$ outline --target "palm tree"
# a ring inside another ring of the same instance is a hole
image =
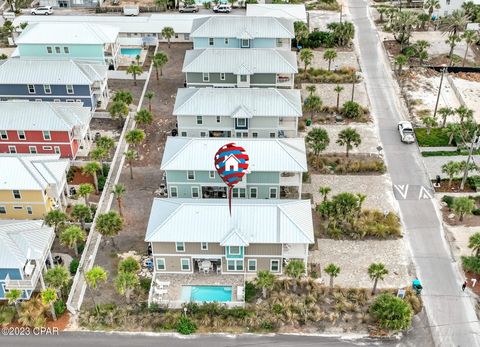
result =
[[[118,204],[119,213],[123,218],[122,205],[122,198],[126,190],[125,186],[122,184],[117,184],[113,186],[112,191],[116,199]]]
[[[148,100],[148,104],[149,112],[153,111],[152,110],[151,104],[152,100],[155,95],[156,94],[152,91],[147,91],[145,94],[145,96]]]
[[[453,199],[452,208],[458,215],[459,213],[459,222],[463,221],[465,214],[470,214],[475,207],[475,202],[474,200],[469,198],[470,197],[458,197]]]
[[[308,69],[308,65],[310,65],[312,61],[314,56],[312,51],[309,49],[302,49],[300,52],[300,59],[304,64],[304,69],[306,73]]]
[[[84,276],[88,287],[91,291],[92,297],[92,302],[93,300],[95,307],[95,301],[94,297],[95,291],[98,287],[101,281],[102,282],[106,282],[108,277],[107,273],[102,267],[98,266],[94,266],[90,271],[85,272]]]
[[[137,75],[138,75],[142,74],[143,70],[140,66],[135,64],[132,64],[127,68],[126,73],[128,74],[132,74],[133,76],[134,84],[136,87],[137,83],[137,78],[136,80]]]
[[[423,50],[419,52],[417,56],[419,60],[419,64],[422,66],[424,64],[425,60],[427,60],[429,57],[428,52],[424,50]]]
[[[133,150],[127,150],[129,151],[125,152],[125,159],[128,161],[130,170],[130,178],[133,179],[133,161],[137,159],[138,153],[137,155],[137,151]]]
[[[139,129],[132,129],[125,135],[125,139],[128,144],[135,146],[137,146],[137,150],[138,152],[138,147],[145,139],[145,134],[143,130]]]
[[[361,138],[359,133],[354,129],[350,127],[348,127],[340,132],[338,136],[337,143],[338,145],[342,146],[346,146],[346,154],[347,158],[349,155],[349,151],[354,147],[352,146],[358,147],[361,143]]]
[[[79,188],[78,195],[84,198],[85,202],[86,205],[89,206],[89,202],[88,199],[89,195],[93,193],[95,190],[93,186],[89,183],[83,183],[85,184],[80,184]]]
[[[276,279],[275,275],[268,271],[259,271],[257,274],[256,285],[261,288],[262,288],[262,295],[263,299],[266,299],[267,297],[268,290],[272,289],[274,285]]]
[[[285,268],[285,274],[293,279],[293,292],[295,293],[297,290],[297,281],[306,273],[305,264],[302,260],[296,259],[292,259],[294,260],[290,260]]]
[[[166,38],[168,42],[168,48],[170,48],[170,44],[171,44],[170,40],[175,34],[174,29],[170,27],[164,27],[161,32],[162,37]]]
[[[435,9],[440,9],[440,4],[439,0],[426,0],[424,3],[423,7],[428,10],[428,13],[431,20],[433,13]]]
[[[71,225],[61,233],[60,238],[60,242],[64,245],[70,248],[74,248],[75,255],[77,258],[79,254],[78,251],[78,243],[81,242],[85,241],[86,237],[86,235],[85,231],[81,229],[81,228],[75,225]]]
[[[323,58],[328,61],[328,71],[332,70],[331,69],[331,62],[337,57],[337,53],[335,49],[328,49],[324,51]]]
[[[450,66],[454,65],[453,64],[453,53],[455,46],[456,48],[457,43],[461,41],[461,39],[459,35],[453,34],[454,35],[450,35],[445,42],[446,43],[450,45],[450,50],[448,56],[450,59]]]
[[[135,121],[140,125],[144,125],[151,124],[153,121],[153,114],[145,109],[140,109],[135,116]]]
[[[384,22],[384,17],[383,17],[388,10],[388,8],[384,6],[380,6],[376,8],[377,12],[378,12],[380,16],[379,20],[381,24],[382,23]]]
[[[130,272],[134,273],[141,269],[139,262],[135,259],[131,255],[123,260],[118,264],[118,271],[121,272]]]
[[[436,127],[438,124],[436,120],[433,116],[425,116],[427,117],[423,117],[422,121],[426,127],[427,135],[430,135],[431,129],[432,127]]]
[[[319,193],[322,195],[324,203],[326,200],[327,202],[328,195],[331,191],[331,188],[326,186],[322,186],[320,187],[319,188]]]
[[[97,195],[99,192],[98,181],[97,172],[102,169],[101,168],[99,163],[97,162],[89,162],[82,167],[82,172],[87,175],[93,176],[95,191]]]
[[[23,291],[21,290],[16,289],[12,289],[5,293],[5,298],[8,300],[8,304],[12,304],[14,305],[18,315],[20,316],[21,310],[20,312],[19,301],[23,295]]]
[[[139,286],[139,280],[138,276],[134,273],[130,272],[119,272],[116,278],[115,283],[115,287],[118,293],[122,295],[125,295],[127,304],[130,304],[130,298],[131,294],[135,288]]]
[[[160,76],[164,75],[163,74],[162,68],[167,64],[168,60],[168,56],[163,52],[158,52],[153,58],[152,63],[156,70],[156,76],[157,82],[159,79],[159,70],[160,72]]]
[[[96,229],[102,236],[111,238],[113,248],[117,248],[114,241],[114,237],[122,230],[123,226],[123,221],[119,214],[114,211],[109,211],[109,212],[98,215],[96,222]]]
[[[85,221],[86,219],[90,219],[92,217],[91,212],[91,210],[87,205],[83,204],[75,204],[72,209],[71,216],[77,220],[81,224],[81,228],[85,231]]]
[[[101,147],[96,147],[98,148],[93,149],[90,154],[91,159],[100,162],[100,166],[102,173],[103,176],[105,176],[104,167],[103,162],[109,157],[109,153],[106,149]]]
[[[43,304],[50,307],[51,312],[53,320],[57,321],[57,317],[55,312],[54,303],[57,299],[57,293],[55,289],[53,288],[47,288],[41,291],[41,299]]]
[[[121,101],[114,101],[110,107],[109,112],[112,117],[112,118],[122,120],[128,115],[129,111],[128,105],[125,102]]]
[[[340,273],[341,268],[336,265],[332,263],[331,263],[326,267],[325,266],[324,270],[330,277],[330,288],[333,288],[334,282],[334,278],[336,278]]]
[[[454,112],[452,108],[447,107],[443,107],[439,109],[438,112],[442,118],[442,128],[444,128],[446,123],[447,117],[454,114]]]
[[[49,212],[48,212],[44,218],[44,220],[45,224],[51,227],[54,227],[54,232],[57,233],[58,231],[59,226],[63,225],[68,219],[68,217],[66,213],[60,210],[53,210]]]
[[[468,247],[471,248],[473,253],[478,257],[480,254],[480,233],[478,232],[469,237],[469,240]]]
[[[298,47],[302,39],[305,39],[308,35],[308,28],[306,24],[304,22],[300,21],[296,21],[295,23],[294,21],[294,26],[295,38],[297,46]]]
[[[44,275],[44,280],[46,284],[50,287],[55,288],[61,297],[62,289],[68,285],[71,277],[69,272],[65,266],[58,265],[54,267],[49,269],[48,269]]]
[[[309,98],[313,97],[316,91],[316,86],[312,84],[313,85],[308,85],[306,88],[306,89],[309,93]]]
[[[315,128],[308,132],[305,141],[311,148],[313,152],[316,157],[316,164],[318,165],[320,159],[320,155],[323,150],[329,145],[330,141],[328,134],[326,130],[322,128]]]
[[[468,22],[468,18],[463,10],[454,10],[450,15],[443,18],[441,24],[442,31],[450,36],[454,35],[458,35],[459,32],[463,31],[466,26]]]
[[[337,94],[336,103],[336,107],[338,113],[339,110],[340,94],[344,89],[345,88],[341,86],[337,84],[337,85],[334,89],[334,90]]]
[[[336,44],[339,46],[346,46],[350,44],[351,40],[353,40],[355,33],[355,28],[352,22],[345,21],[341,23],[337,22],[332,22],[327,25],[327,29],[332,30],[336,40]]]
[[[113,138],[106,136],[102,136],[95,140],[96,147],[103,148],[109,152],[114,148],[115,144],[115,142]]]
[[[398,67],[398,73],[400,74],[402,73],[402,69],[404,65],[408,63],[408,59],[405,55],[401,54],[400,54],[396,56],[395,61],[395,62]]]
[[[21,324],[25,326],[37,327],[41,327],[45,326],[46,322],[45,314],[45,306],[42,301],[40,296],[36,296],[27,301],[24,301],[21,305],[21,310],[18,321]]]
[[[133,103],[133,94],[132,96],[131,92],[127,91],[119,90],[121,91],[117,91],[114,96],[113,99],[114,102],[124,102],[127,106]]]
[[[430,16],[428,14],[424,13],[419,13],[417,17],[418,21],[420,24],[421,29],[424,30],[426,29],[426,25],[430,20]]]
[[[453,178],[460,173],[460,166],[458,162],[451,161],[442,165],[441,169],[443,174],[444,172],[449,178],[448,187],[450,189]]]
[[[378,280],[383,280],[384,278],[389,272],[383,263],[373,263],[369,266],[368,270],[368,274],[370,278],[370,279],[374,281],[374,283],[372,291],[372,295],[375,295],[377,286]]]
[[[480,36],[478,35],[477,31],[473,30],[467,30],[462,34],[461,38],[465,41],[466,45],[466,49],[464,54],[462,66],[465,66],[468,50],[470,45],[476,43],[480,40]]]
[[[473,118],[473,110],[469,109],[462,105],[462,106],[459,107],[455,109],[455,113],[460,117],[460,124],[462,124],[466,118],[467,122]]]

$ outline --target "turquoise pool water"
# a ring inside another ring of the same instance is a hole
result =
[[[120,54],[122,55],[126,55],[135,57],[141,53],[142,49],[138,48],[121,48],[120,50]]]
[[[210,302],[225,302],[232,301],[232,287],[224,286],[182,286],[182,301],[187,301]]]

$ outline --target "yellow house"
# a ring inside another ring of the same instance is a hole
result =
[[[70,164],[68,159],[60,159],[59,154],[51,155],[42,155],[0,154],[0,219],[40,219],[52,209],[66,206],[67,183],[66,176]]]

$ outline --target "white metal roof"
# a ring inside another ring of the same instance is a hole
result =
[[[232,213],[230,217],[227,199],[172,199],[156,198],[153,202],[146,234],[145,241],[150,242],[201,242],[222,243],[232,245],[241,245],[247,243],[306,244],[314,242],[313,226],[311,206],[309,200],[273,200],[233,199],[232,204]]]
[[[260,88],[178,88],[174,108],[173,115],[178,116],[234,116],[240,106],[254,117],[264,116],[293,117],[302,117],[302,108],[300,91],[292,89]]]
[[[304,4],[247,4],[246,16],[259,16],[270,17],[283,18],[288,19],[294,21],[300,21],[307,22],[307,14],[306,9]]]
[[[192,27],[191,37],[196,38],[194,37],[214,38],[218,37],[225,38],[253,39],[258,38],[293,38],[294,34],[293,21],[284,18],[243,16],[217,16],[194,19]]]
[[[35,102],[20,100],[14,101],[4,101],[0,102],[0,130],[19,130],[58,131],[69,131],[75,127],[83,127],[89,124],[92,114],[90,110],[79,103],[55,102]]]
[[[116,27],[96,23],[74,22],[43,22],[31,23],[27,26],[16,40],[16,44],[77,44],[81,45],[86,44],[101,44],[114,43],[117,39],[119,31]],[[72,16],[68,16],[70,19]]]
[[[22,16],[16,17],[13,23],[17,26],[25,22],[29,23],[48,22],[71,22],[90,23],[107,25],[117,27],[120,33],[160,33],[164,27],[172,27],[176,33],[190,33],[191,31],[193,20],[197,18],[209,17],[211,15],[187,14],[151,14],[146,16],[110,16],[101,15],[79,16]]]
[[[298,73],[296,55],[293,51],[270,49],[223,49],[210,48],[206,49],[199,49],[186,51],[182,72],[225,73],[244,74],[267,73]]]
[[[27,260],[41,259],[46,250],[50,248],[54,238],[54,232],[53,228],[46,225],[40,220],[23,221],[19,220],[0,220],[0,269],[21,269],[26,264]]]
[[[307,172],[307,167],[306,150],[305,143],[303,138],[268,139],[259,138],[251,139],[229,138],[198,138],[168,137],[166,143],[161,166],[161,170],[182,170],[215,171],[214,161],[215,153],[224,145],[228,143],[233,142],[244,148],[249,157],[249,172]]]
[[[50,186],[57,185],[61,183],[64,176],[69,167],[69,159],[61,159],[59,154],[52,155],[6,154],[0,154],[0,168],[8,168],[8,170],[0,170],[0,190],[43,190]]]
[[[99,64],[69,60],[28,59],[22,58],[14,58],[3,61],[0,61],[0,84],[39,84],[62,85],[91,85],[96,81],[102,81],[107,78],[107,66],[103,64]]]

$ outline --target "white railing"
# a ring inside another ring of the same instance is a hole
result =
[[[280,175],[280,177],[279,182],[280,186],[298,186],[301,184],[300,175],[299,173],[295,173],[291,176],[284,176]]]

